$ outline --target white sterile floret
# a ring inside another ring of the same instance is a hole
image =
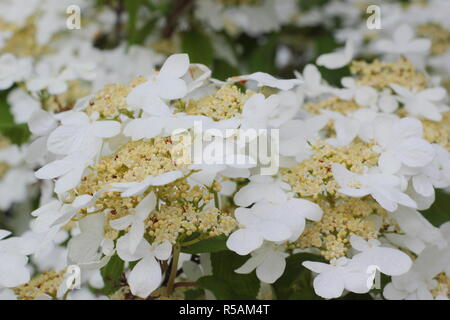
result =
[[[15,287],[29,281],[30,277],[30,271],[27,266],[28,259],[27,256],[32,252],[32,248],[27,240],[19,237],[14,237],[6,238],[12,233],[8,231],[0,229],[0,258],[1,262],[0,267],[0,287]]]
[[[121,259],[128,262],[139,260],[139,261],[127,275],[127,279],[131,292],[135,295],[142,298],[147,298],[154,290],[158,288],[162,281],[162,274],[160,265],[157,260],[165,260],[169,259],[172,249],[170,242],[166,241],[159,244],[155,243],[150,245],[145,239],[142,239],[134,254],[130,253],[128,250],[128,244],[126,240],[126,235],[118,239],[116,246],[118,255]]]
[[[350,171],[340,164],[334,163],[332,167],[332,170],[334,178],[340,187],[337,191],[351,197],[363,197],[370,194],[383,208],[391,212],[396,210],[399,204],[416,209],[417,205],[416,202],[410,198],[407,194],[402,191],[402,182],[400,178],[394,175],[378,172],[368,172],[361,174],[357,174]]]
[[[280,129],[280,154],[286,156],[295,156],[297,161],[301,161],[309,156],[311,149],[308,143],[313,142],[320,137],[320,130],[324,128],[328,121],[328,116],[320,115],[305,119],[306,120],[295,119],[287,121]]]
[[[189,57],[185,54],[174,54],[167,59],[157,74],[149,76],[147,81],[134,88],[127,97],[127,104],[131,107],[138,110],[141,109],[151,115],[165,115],[169,113],[169,108],[166,101],[169,100],[181,98],[187,94],[187,87],[186,83],[182,78],[188,70],[189,66]]]
[[[428,245],[418,256],[414,262],[410,270],[405,274],[392,277],[392,281],[385,286],[383,292],[383,296],[389,300],[420,300],[447,299],[449,298],[441,295],[433,296],[432,291],[436,288],[438,284],[434,277],[443,272],[449,275],[450,257],[450,251],[448,246],[443,248],[433,245]],[[441,225],[440,230],[441,234],[445,237],[448,243],[450,240],[450,223],[448,222]]]
[[[80,233],[71,238],[68,244],[68,258],[71,263],[74,263],[81,267],[89,269],[98,269],[105,265],[113,253],[114,244],[112,240],[104,237],[104,231],[105,215],[101,213],[85,216],[79,223]]]
[[[315,293],[320,296],[327,299],[337,298],[341,296],[345,290],[357,293],[365,293],[369,291],[371,287],[367,286],[368,274],[358,266],[352,265],[351,260],[344,257],[337,259],[335,258],[331,260],[329,264],[319,262],[307,261],[301,263],[308,269],[318,274],[314,279],[313,284]]]
[[[442,113],[450,111],[450,107],[443,102],[446,96],[446,92],[444,88],[440,87],[432,88],[428,88],[420,91],[416,90],[412,90],[392,83],[391,86],[397,95],[397,99],[403,104],[406,111],[412,116],[419,117],[434,121],[442,121]]]
[[[0,90],[4,90],[8,89],[16,82],[23,81],[28,78],[31,72],[32,68],[31,63],[31,59],[25,58],[17,58],[13,55],[7,53],[0,56]]]
[[[324,66],[328,69],[338,69],[345,66],[353,59],[354,51],[354,46],[351,40],[347,40],[344,48],[331,53],[323,54],[317,58],[316,64],[320,66]]]
[[[322,216],[322,210],[318,205],[307,200],[293,198],[282,204],[276,205],[263,200],[257,203],[251,209],[241,208],[236,209],[235,214],[237,220],[240,225],[240,229],[231,234],[227,241],[227,247],[241,255],[245,255],[258,248],[262,245],[264,240],[275,242],[291,241],[295,241],[304,230],[306,218],[315,221],[319,221]]]
[[[405,274],[410,269],[412,262],[410,258],[400,250],[379,246],[379,242],[375,240],[366,241],[360,237],[353,235],[350,239],[353,248],[360,252],[355,255],[350,259],[343,257],[331,260],[330,264],[308,261],[303,262],[303,266],[318,274],[315,278],[313,284],[315,292],[320,296],[328,299],[340,297],[345,290],[357,293],[364,293],[369,292],[373,284],[373,273],[377,270],[388,275],[398,275]]]
[[[304,94],[309,97],[316,97],[322,94],[330,92],[332,88],[326,84],[322,78],[320,73],[317,67],[313,64],[309,64],[305,66],[302,74],[295,72],[297,78],[304,82],[299,86]]]
[[[276,204],[281,204],[287,201],[287,195],[286,191],[290,190],[290,186],[286,183],[276,180],[270,176],[255,175],[249,178],[250,183],[243,187],[235,194],[234,199],[235,204],[242,207],[247,207],[256,202],[263,200]]]
[[[121,197],[128,197],[142,194],[151,186],[160,186],[168,184],[184,176],[181,171],[172,171],[170,172],[164,173],[156,177],[152,176],[148,176],[143,182],[133,182],[113,183],[108,190],[113,191],[121,192]]]
[[[60,116],[61,124],[48,136],[47,146],[49,151],[55,154],[62,155],[66,155],[82,151],[87,154],[97,153],[101,146],[104,138],[111,138],[119,134],[121,129],[121,126],[119,122],[106,120],[107,121],[97,120],[95,114],[90,117],[85,112],[70,111]]]
[[[252,271],[256,269],[256,276],[262,281],[266,283],[273,283],[283,275],[286,265],[286,257],[289,255],[283,251],[285,251],[285,246],[276,244],[269,242],[265,242],[260,248],[252,252],[250,257],[242,266],[235,270],[236,273],[245,274],[251,273]]]
[[[227,81],[232,83],[244,81],[249,81],[250,83],[254,82],[256,84],[256,88],[266,86],[282,90],[289,90],[298,85],[304,82],[299,79],[278,79],[266,73],[260,72],[256,72],[251,74],[247,75],[238,76],[230,78]]]
[[[374,43],[374,48],[378,51],[384,53],[399,54],[426,53],[430,49],[431,45],[431,40],[424,38],[415,38],[413,28],[407,24],[403,24],[394,30],[391,39],[381,39]]]
[[[375,150],[381,153],[378,163],[381,170],[386,173],[394,174],[398,172],[402,165],[412,167],[423,167],[429,164],[434,159],[434,151],[432,145],[422,138],[423,133],[422,124],[419,120],[412,118],[403,118],[399,120],[394,118],[380,117],[375,120],[374,125],[374,137],[378,145]]]
[[[124,230],[130,227],[126,238],[129,243],[129,252],[134,253],[138,245],[143,238],[145,230],[145,226],[144,222],[149,215],[151,211],[155,208],[157,200],[154,192],[150,193],[133,209],[134,213],[115,220],[111,220],[110,224],[113,229],[120,230]]]

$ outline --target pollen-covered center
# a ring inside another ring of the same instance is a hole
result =
[[[416,32],[418,36],[427,38],[431,39],[432,44],[431,45],[431,49],[430,51],[432,55],[440,55],[446,52],[450,49],[450,30],[446,29],[442,25],[435,23],[429,23],[427,24],[420,25],[416,28]]]
[[[372,62],[358,61],[353,61],[350,68],[351,72],[357,77],[357,83],[360,85],[369,86],[378,89],[389,89],[391,84],[395,84],[412,89],[422,90],[427,88],[427,77],[422,73],[416,70],[413,64],[407,59],[402,57],[402,58],[394,62],[380,62],[378,59]]]
[[[378,161],[379,155],[373,151],[371,145],[360,140],[355,140],[351,145],[340,147],[334,147],[324,142],[320,142],[311,146],[312,150],[312,154],[310,158],[299,163],[288,169],[283,169],[283,179],[292,186],[292,191],[297,193],[300,197],[310,197],[317,199],[335,195],[338,188],[337,184],[333,177],[332,168],[333,163],[340,163],[350,171],[361,174],[364,166],[371,167],[376,166]]]
[[[243,108],[245,103],[253,93],[252,91],[248,90],[246,92],[242,92],[236,85],[225,85],[213,94],[196,100],[190,100],[185,103],[178,103],[176,106],[178,112],[184,112],[190,115],[201,115],[209,117],[215,121],[219,121],[232,118],[242,113]]]

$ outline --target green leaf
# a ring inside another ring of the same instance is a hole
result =
[[[190,62],[193,63],[199,63],[203,64],[207,66],[212,66],[214,53],[213,47],[211,41],[208,36],[201,32],[196,30],[191,30],[186,32],[181,33],[181,47],[183,52],[189,54]]]
[[[284,300],[316,300],[321,298],[315,294],[312,284],[312,275],[311,271],[302,266],[302,262],[307,261],[314,261],[325,262],[320,256],[308,253],[299,253],[289,256],[286,260],[286,267],[283,274],[273,285],[274,290],[277,298]]]
[[[256,299],[259,289],[260,283],[256,276],[255,272],[248,274],[238,274],[234,271],[248,260],[249,256],[242,256],[230,251],[222,251],[211,254],[211,262],[213,271],[213,275],[200,278],[197,283],[203,288],[210,290],[216,297],[216,298],[221,300],[228,299]]]
[[[274,73],[276,68],[275,67],[275,57],[277,46],[278,41],[277,40],[277,36],[273,34],[261,45],[257,46],[257,47],[251,54],[249,58],[249,66],[250,72],[256,72],[260,71],[261,72]]]
[[[29,138],[31,133],[30,133],[26,124],[18,124],[14,123],[13,117],[9,109],[9,105],[6,102],[5,97],[2,97],[0,103],[0,133],[4,136],[10,139],[12,143],[20,145],[26,142]]]
[[[121,286],[121,277],[124,270],[124,261],[119,258],[117,254],[112,256],[107,265],[106,265],[100,270],[105,286],[99,291],[103,294],[108,295],[113,293],[118,290]]]
[[[202,289],[199,288],[195,289],[190,289],[185,291],[184,294],[185,300],[197,300],[203,298],[205,294],[205,291]]]
[[[142,4],[142,0],[126,0],[124,3],[125,8],[128,14],[128,43],[131,44],[136,43],[136,39],[137,33],[136,34],[137,26],[137,19],[139,8]]]
[[[444,191],[437,189],[436,192],[436,198],[433,204],[428,210],[422,211],[423,216],[432,224],[437,227],[450,220],[450,195]]]
[[[211,239],[203,240],[196,243],[187,247],[182,247],[182,252],[191,254],[208,253],[217,252],[222,251],[227,249],[226,245],[226,241],[227,239],[224,235],[220,235],[222,236],[215,237]]]
[[[221,59],[215,59],[214,62],[213,73],[213,77],[220,80],[225,80],[230,77],[238,75],[239,73],[238,69],[234,67],[227,62]]]

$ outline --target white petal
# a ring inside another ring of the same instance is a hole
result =
[[[118,230],[124,230],[129,227],[133,220],[133,216],[132,215],[128,215],[118,219],[110,220],[110,225],[113,229]]]
[[[252,251],[258,248],[262,245],[263,241],[262,237],[259,233],[254,230],[246,228],[247,229],[241,229],[236,231],[230,235],[226,243],[228,248],[233,251],[241,255],[247,255]]]
[[[56,122],[52,115],[49,113],[43,110],[36,110],[31,116],[29,122],[28,120],[28,125],[29,127],[31,132],[39,136],[47,134],[50,131],[56,126]]]
[[[124,135],[132,138],[133,141],[139,140],[145,138],[152,138],[160,134],[163,128],[161,120],[157,118],[145,118],[141,119],[133,119],[125,126],[124,131]]]
[[[284,241],[290,238],[292,234],[290,229],[286,226],[284,224],[278,223],[274,221],[267,221],[260,223],[257,226],[257,230],[265,240],[277,242],[280,241]]]
[[[132,294],[142,298],[147,298],[152,292],[158,288],[162,280],[162,276],[160,267],[156,259],[152,256],[148,256],[139,261],[130,273],[127,278]]]
[[[155,248],[154,253],[155,257],[160,260],[165,260],[169,259],[170,256],[172,251],[172,246],[170,242],[166,240],[160,244]]]
[[[320,274],[314,279],[313,284],[316,294],[324,298],[328,299],[337,298],[341,296],[343,292],[345,284],[344,285],[344,280],[339,273],[330,271],[326,272]]]
[[[161,68],[159,75],[161,76],[168,77],[181,78],[188,70],[190,62],[189,61],[189,56],[186,54],[173,54],[167,58],[165,62]]]
[[[285,269],[286,265],[285,258],[281,252],[270,252],[266,257],[262,264],[256,268],[256,273],[259,279],[264,282],[269,284],[274,283],[277,279],[281,277]]]
[[[94,133],[97,137],[104,138],[110,138],[115,136],[119,134],[121,129],[121,126],[119,122],[115,121],[97,121],[93,123]]]
[[[135,209],[136,215],[141,221],[145,220],[153,209],[155,208],[157,201],[155,194],[151,192],[137,205]]]

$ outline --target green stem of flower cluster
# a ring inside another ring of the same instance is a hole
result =
[[[167,295],[170,296],[173,292],[174,288],[174,284],[178,269],[178,262],[181,249],[180,245],[178,243],[176,244],[175,244],[173,248],[171,268],[169,277],[167,285]]]

